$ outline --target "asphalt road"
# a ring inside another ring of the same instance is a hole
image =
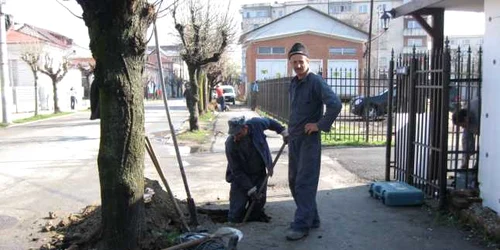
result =
[[[26,235],[27,229],[35,231],[47,222],[40,218],[47,217],[49,211],[53,211],[61,215],[66,215],[71,212],[76,212],[88,205],[100,203],[99,186],[97,167],[97,155],[99,147],[99,121],[92,121],[88,119],[90,112],[79,112],[70,115],[53,119],[0,129],[0,249],[27,249],[30,237],[43,239],[43,235]],[[145,107],[146,117],[145,126],[148,135],[158,134],[167,135],[169,130],[165,109],[162,101],[147,102]],[[169,104],[174,127],[178,129],[186,119],[188,115],[184,100],[171,100]],[[40,242],[33,242],[32,246],[41,246]]]

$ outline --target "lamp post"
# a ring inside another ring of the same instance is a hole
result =
[[[384,8],[382,16],[380,18],[382,21],[382,26],[385,31],[387,31],[389,27],[390,20],[394,15],[393,10],[389,11],[386,11]]]
[[[11,123],[11,107],[12,93],[10,85],[10,81],[8,73],[9,72],[8,63],[6,33],[7,33],[6,26],[6,16],[3,12],[2,8],[5,3],[5,0],[0,0],[0,72],[1,95],[2,101],[2,123]]]

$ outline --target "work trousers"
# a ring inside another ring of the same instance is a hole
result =
[[[291,226],[294,230],[307,230],[314,225],[319,225],[320,221],[317,209],[316,197],[320,173],[321,153],[320,133],[316,132],[311,135],[292,136],[289,141],[289,186],[293,197],[297,207],[295,212],[294,221]]]
[[[241,223],[245,215],[247,208],[247,203],[249,204],[251,202],[251,198],[247,194],[248,190],[242,188],[238,184],[233,181],[231,184],[230,196],[229,200],[230,204],[228,215],[228,222]],[[258,219],[262,214],[264,206],[266,202],[267,188],[267,184],[263,190],[261,199],[258,200],[254,206],[249,221],[259,220]],[[265,179],[266,175],[258,175],[250,176],[253,185],[254,185],[259,189]]]

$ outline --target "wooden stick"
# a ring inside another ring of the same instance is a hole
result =
[[[173,194],[160,166],[159,162],[153,150],[152,145],[148,137],[146,136],[145,138],[146,142],[145,146],[148,153],[165,187],[166,188],[170,198],[174,205],[176,212],[180,219],[183,226],[186,230],[190,232],[191,231],[187,223],[184,219],[184,216]]]

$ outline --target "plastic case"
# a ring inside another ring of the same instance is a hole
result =
[[[373,197],[382,201],[382,203],[388,206],[412,206],[419,205],[423,204],[424,200],[424,195],[422,191],[408,184],[403,182],[392,181],[390,182],[375,182],[370,185],[369,193]]]

